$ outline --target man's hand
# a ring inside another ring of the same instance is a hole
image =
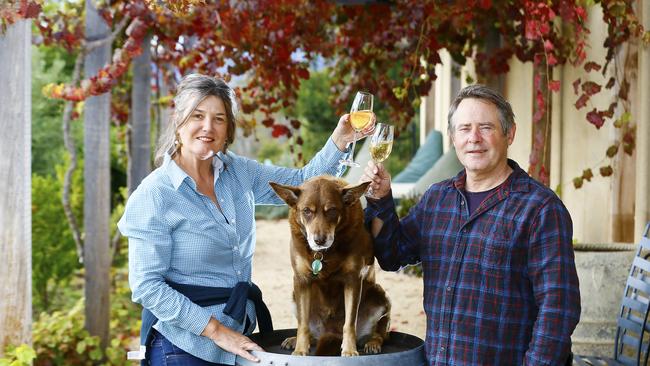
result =
[[[204,330],[201,335],[210,338],[217,346],[226,351],[242,357],[253,362],[260,362],[259,359],[248,352],[252,350],[259,351],[264,351],[263,349],[247,337],[242,334],[231,329],[225,326],[215,319],[211,317],[210,321]]]
[[[354,130],[351,125],[349,119],[350,114],[345,114],[341,116],[335,129],[332,134],[332,138],[334,142],[337,146],[340,151],[343,151],[347,149],[348,144],[352,143],[354,136]],[[357,141],[365,137],[370,135],[374,132],[376,119],[376,118],[373,112],[371,121],[366,128],[361,131],[357,133]]]
[[[372,197],[366,197],[372,199],[379,199],[385,197],[390,192],[391,186],[391,177],[382,164],[375,164],[374,161],[370,160],[364,170],[364,172],[359,181],[364,182],[371,181],[370,187],[372,191]]]

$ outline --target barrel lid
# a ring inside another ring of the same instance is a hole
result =
[[[411,365],[416,366],[425,365],[424,346],[423,340],[418,337],[409,334],[398,332],[389,332],[389,339],[385,341],[380,354],[363,354],[361,349],[359,357],[323,356],[294,356],[290,354],[292,350],[285,350],[280,347],[283,340],[296,335],[296,328],[277,330],[263,335],[256,333],[249,337],[266,351],[257,351],[250,352],[260,358],[260,363],[254,363],[238,356],[236,360],[236,365],[243,366],[359,366],[382,365]]]

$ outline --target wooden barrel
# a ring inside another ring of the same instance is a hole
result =
[[[258,333],[251,336],[252,340],[265,349],[265,352],[252,352],[261,360],[258,364],[239,357],[236,360],[236,365],[241,366],[376,366],[393,365],[426,366],[423,340],[415,336],[398,332],[391,332],[388,339],[382,347],[382,354],[362,355],[355,357],[325,356],[292,356],[289,350],[284,350],[280,346],[284,339],[296,335],[296,329],[275,330],[263,336]]]

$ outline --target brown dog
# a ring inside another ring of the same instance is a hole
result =
[[[387,339],[390,320],[390,303],[383,289],[375,282],[373,249],[371,236],[365,228],[363,213],[359,198],[366,192],[369,182],[349,187],[344,180],[326,176],[309,179],[299,187],[286,186],[271,182],[272,189],[290,206],[289,219],[292,238],[290,252],[294,276],[293,296],[298,324],[297,337],[287,338],[281,346],[288,349],[294,348],[293,355],[309,355],[310,341],[317,340],[315,355],[337,355],[340,344],[341,356],[358,356],[357,339],[364,342],[364,353],[380,353],[383,342]]]

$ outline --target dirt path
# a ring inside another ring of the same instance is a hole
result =
[[[296,322],[291,298],[292,294],[292,272],[289,256],[289,226],[286,220],[271,221],[263,220],[257,220],[257,246],[253,266],[253,281],[258,284],[264,293],[264,299],[269,307],[272,316],[275,329],[296,328]],[[377,281],[385,289],[392,303],[391,324],[391,329],[424,338],[426,326],[425,317],[422,306],[422,291],[423,285],[421,279],[399,273],[383,272],[377,265]]]

